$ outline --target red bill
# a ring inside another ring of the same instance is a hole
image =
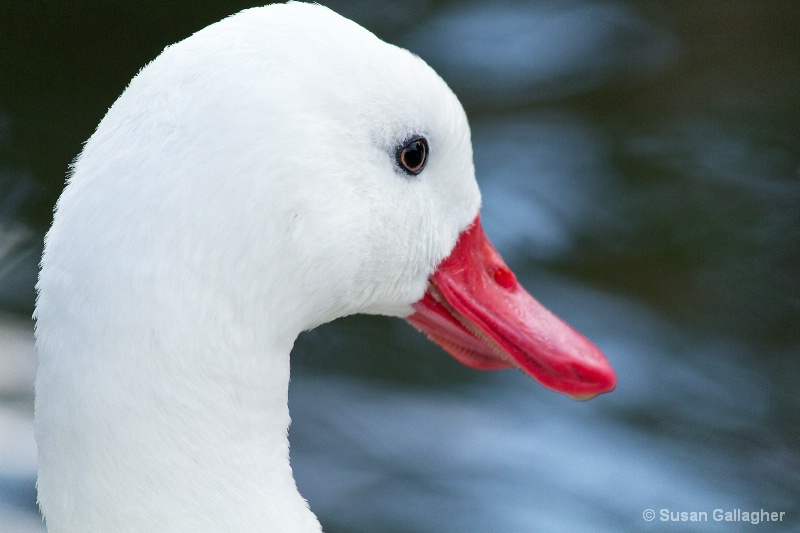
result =
[[[548,310],[518,284],[514,275],[485,236],[479,216],[460,236],[453,250],[432,275],[425,296],[414,305],[414,313],[406,319],[463,364],[482,370],[518,368],[546,387],[578,399],[587,399],[614,389],[617,378],[606,358],[597,347]]]

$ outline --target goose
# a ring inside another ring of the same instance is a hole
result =
[[[521,287],[482,231],[468,120],[462,106],[443,80],[420,57],[384,42],[360,26],[320,5],[289,3],[246,10],[211,25],[165,50],[135,76],[107,113],[74,162],[45,241],[37,290],[35,435],[38,448],[38,501],[49,532],[319,532],[321,525],[297,489],[288,457],[290,350],[299,333],[346,315],[365,313],[403,317],[460,362],[479,369],[518,368],[548,388],[582,400],[614,389],[616,376],[601,351],[542,306]]]

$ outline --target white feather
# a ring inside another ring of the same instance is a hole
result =
[[[39,366],[36,384],[36,436],[39,449],[39,501],[50,532],[260,531],[311,532],[321,528],[295,487],[289,462],[287,393],[290,349],[299,332],[344,315],[362,312],[405,316],[424,292],[428,276],[453,247],[458,235],[477,215],[480,199],[474,176],[468,124],[460,103],[442,80],[418,57],[381,41],[361,27],[318,5],[291,3],[247,10],[217,23],[168,48],[137,75],[106,115],[74,164],[72,175],[59,201],[43,255],[36,314]],[[427,136],[431,155],[423,172],[412,178],[395,165],[394,151],[411,133]]]

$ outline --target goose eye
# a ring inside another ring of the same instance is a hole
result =
[[[400,147],[397,153],[397,163],[407,173],[414,175],[418,174],[424,168],[429,150],[427,140],[422,137],[415,137]]]

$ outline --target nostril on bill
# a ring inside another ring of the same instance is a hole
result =
[[[504,266],[499,266],[494,269],[493,276],[494,281],[500,286],[507,290],[511,290],[515,288],[517,284],[515,276],[511,270]]]

